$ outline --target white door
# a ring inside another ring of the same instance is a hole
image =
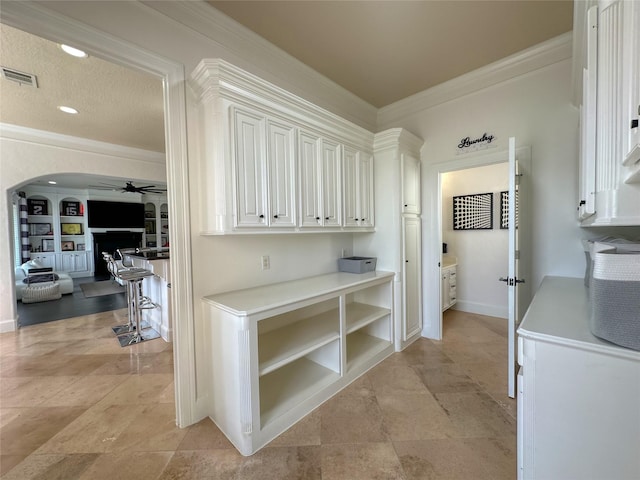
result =
[[[518,224],[519,220],[519,203],[522,199],[519,192],[522,177],[519,171],[515,148],[515,137],[509,137],[509,181],[508,204],[509,240],[509,270],[507,279],[500,279],[507,282],[508,290],[508,310],[509,314],[508,323],[508,395],[514,399],[516,395],[517,354],[516,349],[517,345],[516,330],[519,325],[520,320],[519,307],[521,303],[519,292],[519,284],[524,283],[524,279],[519,277],[519,262],[520,252]]]

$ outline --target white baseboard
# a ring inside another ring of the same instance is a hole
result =
[[[451,308],[455,310],[466,312],[501,318],[508,318],[508,307],[496,305],[485,304],[461,300],[457,300],[456,304]]]
[[[15,326],[17,323],[17,319],[6,319],[4,320],[0,320],[0,333],[4,333],[11,332],[15,331]]]

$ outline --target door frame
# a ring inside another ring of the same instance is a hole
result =
[[[172,302],[171,311],[174,321],[174,339],[173,343],[175,386],[176,423],[180,428],[199,421],[196,405],[195,343],[192,293],[193,289],[191,271],[180,266],[191,265],[190,216],[187,159],[186,102],[184,65],[163,57],[77,21],[30,2],[3,2],[1,22],[32,34],[60,43],[72,44],[100,58],[132,69],[149,73],[163,80],[167,182],[170,187],[168,193],[169,215],[173,220],[168,227],[171,240]]]
[[[462,158],[454,158],[450,160],[429,165],[425,169],[425,179],[423,192],[425,217],[424,224],[423,249],[426,254],[423,255],[423,275],[425,287],[425,294],[423,298],[423,324],[422,336],[436,340],[442,340],[441,280],[441,266],[440,268],[442,237],[442,175],[446,173],[508,162],[508,144],[505,149],[466,155]],[[523,146],[516,149],[516,153],[521,161],[528,162],[527,171],[530,171],[531,149],[527,146]]]

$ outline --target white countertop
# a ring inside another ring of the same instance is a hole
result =
[[[554,277],[545,277],[529,308],[526,313],[517,333],[522,337],[551,343],[555,343],[632,359],[640,361],[640,352],[614,344],[598,338],[591,333],[589,325],[590,313],[588,290],[585,286],[583,278]]]
[[[394,276],[393,272],[376,271],[362,274],[339,272],[257,287],[206,296],[202,300],[237,316],[248,316],[307,299],[333,293],[351,287],[370,282],[376,283],[378,279],[381,283]]]

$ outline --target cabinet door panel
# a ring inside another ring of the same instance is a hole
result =
[[[358,183],[359,225],[363,227],[374,227],[374,214],[373,209],[374,205],[373,192],[373,163],[371,155],[360,152],[358,166]]]
[[[322,201],[321,220],[324,226],[341,226],[341,186],[340,163],[340,149],[339,144],[323,139],[322,144],[322,166]]]
[[[234,110],[234,152],[236,171],[236,227],[266,225],[265,218],[267,214],[266,193],[266,182],[264,136],[264,117],[240,110]]]
[[[344,194],[344,225],[352,227],[359,226],[358,199],[359,193],[359,189],[357,157],[357,152],[350,148],[344,147],[343,168]]]
[[[417,334],[422,329],[421,288],[421,257],[420,253],[421,237],[420,226],[421,222],[419,218],[403,218],[403,238],[404,242],[403,255],[403,261],[404,265],[403,274],[404,306],[403,313],[404,313],[402,334],[404,342],[413,335]]]
[[[275,123],[270,121],[268,125],[268,136],[269,148],[268,153],[269,175],[269,203],[270,209],[269,225],[276,227],[294,227],[296,222],[295,207],[295,181],[294,130],[292,126]]]
[[[406,154],[402,154],[402,186],[403,208],[403,213],[420,214],[421,201],[420,194],[420,166],[419,159]]]
[[[320,191],[321,185],[318,164],[318,153],[319,137],[305,132],[300,134],[299,145],[300,187],[300,192],[301,226],[320,226]]]

